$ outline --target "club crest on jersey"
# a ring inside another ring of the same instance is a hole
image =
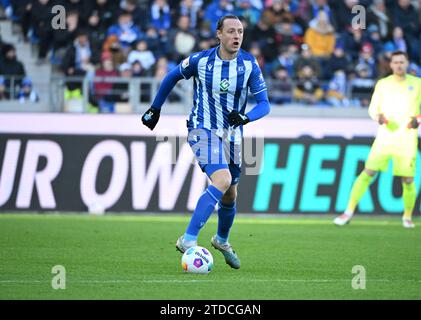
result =
[[[230,84],[228,80],[229,79],[223,79],[220,83],[220,89],[223,91],[227,91],[230,85]]]

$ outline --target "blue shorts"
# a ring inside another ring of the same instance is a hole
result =
[[[195,156],[202,171],[206,173],[209,178],[216,171],[222,169],[227,169],[230,171],[232,178],[231,185],[234,185],[238,183],[241,172],[241,144],[235,143],[225,138],[218,136],[214,130],[202,129],[189,129],[189,132],[187,140]]]

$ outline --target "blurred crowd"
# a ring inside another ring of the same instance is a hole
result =
[[[421,0],[220,0],[123,0],[119,1],[103,0],[0,0],[6,16],[21,25],[23,40],[37,44],[39,64],[50,63],[57,66],[66,76],[81,76],[88,75],[121,77],[125,78],[149,76],[161,80],[169,70],[193,52],[210,48],[216,45],[215,29],[218,19],[227,14],[235,14],[242,20],[245,28],[243,49],[250,51],[256,58],[270,87],[270,100],[276,104],[296,102],[310,105],[331,106],[367,106],[376,80],[390,73],[388,62],[392,51],[399,50],[407,52],[411,61],[409,73],[420,76],[421,72]],[[106,108],[114,101],[127,101],[127,92],[124,88],[125,84],[95,83],[92,103]],[[0,43],[1,48],[0,65],[0,75],[6,76],[15,73],[25,76],[24,68],[16,61],[12,46]],[[58,4],[66,8],[66,29],[55,30],[50,23],[55,15],[51,8]],[[81,95],[80,82],[70,82],[66,94],[68,98]],[[365,14],[361,19],[355,19],[360,10],[352,12],[356,5],[364,6]],[[0,101],[2,84],[0,77]],[[116,85],[121,90],[113,90]]]

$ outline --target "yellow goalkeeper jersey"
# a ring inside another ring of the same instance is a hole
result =
[[[384,114],[385,118],[389,121],[388,125],[383,125],[379,126],[376,138],[373,144],[373,148],[377,149],[379,152],[388,154],[412,157],[416,155],[418,139],[418,130],[414,129],[408,129],[407,126],[413,116],[420,114],[421,94],[421,78],[407,74],[405,80],[401,81],[396,80],[394,76],[391,75],[380,80],[376,84],[369,108],[369,116],[377,122],[379,114]]]

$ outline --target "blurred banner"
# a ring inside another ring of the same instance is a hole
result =
[[[208,181],[196,163],[186,139],[185,116],[162,116],[154,133],[142,126],[139,116],[122,115],[3,114],[0,117],[0,212],[23,211],[75,211],[102,210],[114,212],[169,212],[185,213],[193,210]],[[377,127],[373,120],[363,119],[268,118],[248,125],[243,129],[246,136],[243,149],[243,171],[240,179],[238,201],[239,212],[248,213],[340,213],[345,209],[353,181],[363,168]],[[359,207],[360,213],[385,214],[400,214],[403,209],[400,179],[392,177],[391,164],[389,170],[380,174],[362,200]],[[417,173],[416,180],[417,193],[420,189],[421,180]],[[421,160],[418,156],[416,173],[420,172]],[[421,207],[418,199],[416,208]]]

